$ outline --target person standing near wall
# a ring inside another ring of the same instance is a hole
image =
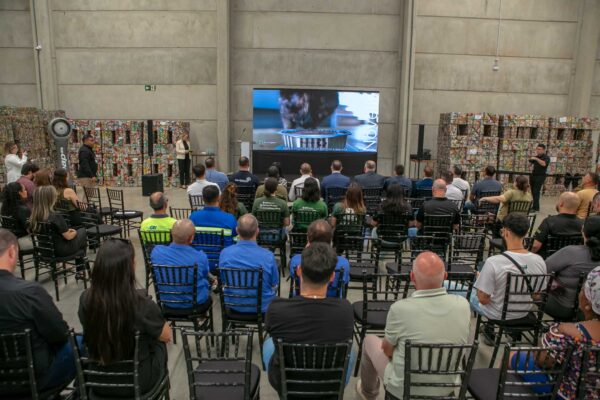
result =
[[[529,161],[533,166],[530,180],[533,199],[532,211],[540,212],[540,197],[542,188],[546,178],[546,172],[550,162],[550,158],[546,155],[546,145],[539,143],[536,148],[536,155],[530,158]]]
[[[189,134],[186,133],[182,135],[181,139],[176,142],[176,155],[178,163],[180,179],[180,184],[181,188],[186,189],[189,183],[190,179],[190,167],[191,163],[190,154]]]
[[[21,156],[18,155],[18,147],[16,143],[12,142],[7,142],[5,145],[5,158],[6,184],[11,183],[16,181],[20,178],[21,174],[21,170],[23,166],[27,161],[27,151],[23,152]]]
[[[89,134],[85,134],[82,139],[83,143],[78,152],[79,167],[77,173],[78,183],[82,186],[95,186],[97,182],[97,171],[98,167],[95,156],[95,153],[93,149],[94,141],[94,137]]]

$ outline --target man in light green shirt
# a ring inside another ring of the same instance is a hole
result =
[[[378,398],[381,379],[387,391],[398,399],[403,399],[404,377],[405,344],[407,340],[424,343],[468,344],[470,328],[470,305],[464,297],[448,294],[442,284],[447,276],[443,261],[433,252],[423,252],[415,259],[410,276],[416,290],[411,297],[396,302],[391,307],[386,319],[385,337],[381,339],[373,335],[369,335],[364,339],[360,378],[357,384],[357,392],[361,398],[369,400]],[[425,396],[438,396],[448,394],[448,389],[433,387],[421,386],[411,388],[411,394]],[[418,383],[442,382],[444,377],[434,375],[418,377]],[[450,376],[445,379],[455,380],[455,376]]]
[[[286,201],[276,196],[276,192],[278,183],[275,178],[270,177],[265,181],[264,188],[264,192],[263,196],[256,199],[253,204],[252,213],[256,216],[258,211],[275,211],[280,213],[280,221],[283,226],[289,226],[289,209]]]
[[[145,240],[144,232],[170,232],[176,220],[167,214],[168,202],[167,196],[161,192],[155,192],[150,196],[149,203],[154,212],[150,217],[145,219],[140,226],[140,231],[142,232],[142,236]]]

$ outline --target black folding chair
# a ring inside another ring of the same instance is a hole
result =
[[[259,383],[261,373],[259,367],[252,363],[253,331],[215,333],[211,332],[195,332],[184,330],[182,332],[184,353],[187,371],[189,391],[189,399],[198,400],[229,399],[258,399],[260,395],[260,387]]]
[[[147,231],[141,232],[138,228],[138,235],[139,237],[143,255],[145,268],[145,285],[146,289],[149,289],[151,283],[153,283],[152,266],[151,257],[152,251],[156,245],[168,245],[172,242],[171,231]]]
[[[193,195],[189,194],[188,196],[190,207],[192,211],[200,210],[204,208],[204,204],[203,197],[202,195]]]
[[[372,187],[370,188],[364,188],[362,189],[364,201],[366,209],[368,215],[374,215],[379,209],[381,205],[383,192],[383,187]]]
[[[350,267],[349,275],[350,281],[347,289],[362,289],[363,275],[371,276],[379,271],[379,255],[376,246],[377,240],[370,238],[345,236],[338,248],[338,253],[342,255],[349,261]],[[352,285],[353,282],[359,285]]]
[[[72,330],[69,335],[69,340],[74,352],[77,375],[76,383],[78,387],[78,395],[81,400],[125,398],[140,400],[150,400],[169,399],[169,392],[170,386],[168,372],[166,366],[164,375],[160,377],[149,391],[143,394],[139,379],[140,375],[140,361],[139,357],[140,333],[135,331],[134,338],[134,351],[132,359],[119,361],[106,365],[88,357],[89,351],[84,348],[80,349]]]
[[[155,288],[156,301],[161,309],[163,316],[170,324],[172,328],[175,328],[177,322],[190,323],[193,325],[195,331],[204,330],[214,331],[213,323],[212,300],[210,294],[210,288],[207,281],[208,299],[203,303],[198,303],[197,299],[198,293],[198,282],[199,276],[198,269],[198,265],[188,266],[177,266],[152,264],[151,272]],[[173,336],[173,343],[176,344],[176,333]]]
[[[597,394],[600,389],[600,346],[587,346],[583,353],[582,364],[582,368],[578,385],[578,400],[584,400],[592,398],[594,394]]]
[[[266,248],[273,252],[278,251],[280,258],[280,268],[281,276],[285,276],[285,268],[287,264],[286,239],[281,211],[277,210],[257,210],[255,216],[259,224],[259,234],[257,238],[257,243],[261,246]]]
[[[448,265],[448,271],[473,271],[477,270],[477,266],[483,261],[483,255],[485,244],[485,235],[483,234],[473,233],[475,234],[469,234],[453,235],[451,239],[450,253]]]
[[[447,236],[432,236],[421,235],[414,237],[412,237],[406,247],[406,251],[399,252],[396,260],[385,264],[386,270],[390,273],[398,273],[407,274],[412,270],[412,266],[417,256],[423,252],[428,251],[435,253],[445,262],[449,249],[449,241]]]
[[[544,365],[541,356],[546,353],[544,347],[512,347],[507,345],[504,350],[503,360],[500,368],[473,369],[468,382],[468,392],[477,400],[502,399],[557,399],[556,395],[569,362],[555,363],[552,367],[541,370],[537,365]],[[534,368],[528,363],[517,368],[511,367],[511,352],[517,359],[524,358],[533,360]],[[569,347],[564,349],[564,360],[570,360],[573,349]]]
[[[214,271],[216,269],[221,252],[225,245],[225,233],[224,229],[207,227],[196,227],[195,237],[192,246],[197,249],[202,250],[206,255],[209,261],[210,271]]]
[[[495,220],[499,209],[500,203],[479,202],[479,199],[486,197],[492,197],[501,195],[501,191],[486,191],[480,193],[478,199],[475,203],[475,214],[482,214],[487,215],[491,217]]]
[[[424,235],[435,236],[445,236],[449,237],[453,230],[454,215],[450,215],[424,214],[424,220],[423,225],[420,231],[420,233]]]
[[[290,259],[297,254],[301,254],[307,243],[307,232],[289,232],[288,234],[290,245]]]
[[[565,247],[572,245],[583,245],[583,238],[581,234],[575,235],[548,235],[545,245],[546,254],[546,258],[548,258],[559,250]]]
[[[335,399],[342,400],[344,396],[345,385],[352,344],[351,340],[345,343],[327,344],[307,344],[285,343],[279,338],[276,343],[281,375],[281,385],[280,398],[284,400],[299,398]]]
[[[32,234],[33,248],[33,253],[36,269],[35,280],[38,280],[41,268],[48,269],[43,273],[48,273],[54,283],[56,299],[57,303],[59,300],[59,293],[58,282],[61,275],[66,285],[68,276],[76,276],[76,281],[82,280],[85,288],[87,289],[87,282],[90,271],[89,263],[84,250],[81,250],[69,256],[57,256],[56,253],[54,237],[52,235],[52,226],[47,222],[39,222],[39,231]]]
[[[361,360],[363,343],[367,332],[383,332],[385,328],[387,315],[392,304],[396,301],[407,297],[410,284],[410,277],[405,274],[368,274],[364,271],[363,276],[363,300],[352,304],[354,311],[354,336],[358,345],[358,354],[354,373],[355,377],[358,373]]]
[[[139,228],[143,219],[143,212],[135,210],[127,209],[125,207],[123,190],[111,189],[106,188],[106,191],[109,202],[109,206],[112,211],[111,218],[113,225],[115,220],[124,228],[125,237],[129,237],[129,233],[131,230]]]
[[[53,399],[67,387],[67,384],[41,391],[38,387],[38,382],[34,368],[33,349],[30,329],[27,329],[22,332],[8,333],[4,333],[0,334],[0,398],[7,399],[25,399],[40,400]]]
[[[413,215],[417,215],[416,214],[423,206],[424,202],[431,198],[430,197],[428,198],[422,197],[420,198],[406,198],[406,200],[411,207],[413,211]]]
[[[377,241],[373,242],[379,260],[386,260],[393,259],[393,262],[399,262],[402,257],[402,252],[408,238],[408,228],[410,219],[410,215],[404,214],[392,214],[380,213],[377,218],[378,223],[377,228]]]
[[[330,187],[325,189],[325,201],[328,207],[328,211],[331,215],[332,210],[336,203],[341,202],[345,197],[347,191],[347,187]]]
[[[33,256],[34,252],[33,247],[30,249],[22,249],[19,245],[19,264],[22,278],[25,279],[25,275],[26,271],[36,268],[34,261],[35,261]],[[17,229],[17,224],[15,219],[9,216],[0,216],[0,223],[2,228],[6,229],[10,231],[16,235]],[[30,267],[26,267],[27,264],[30,264]]]
[[[474,271],[468,272],[457,272],[449,271],[447,273],[447,277],[444,283],[447,293],[454,294],[465,297],[468,301],[470,299],[472,292],[474,283],[476,279],[476,275]]]
[[[190,214],[194,211],[192,207],[192,209],[183,208],[179,208],[169,207],[169,212],[171,217],[176,219],[178,220],[189,219]]]
[[[298,185],[294,187],[294,192],[296,200],[297,199],[302,197],[303,195],[304,187],[303,183],[302,185]]]
[[[256,190],[256,186],[241,186],[237,185],[237,194],[236,196],[238,201],[245,205],[247,210],[252,210],[252,206],[255,199]]]
[[[333,245],[336,249],[338,246],[340,241],[346,236],[364,236],[364,215],[360,214],[350,213],[344,213],[336,216],[336,221],[333,238]]]
[[[500,320],[493,320],[478,312],[474,338],[477,338],[482,328],[485,335],[493,336],[493,351],[489,366],[493,368],[500,345],[504,343],[502,335],[507,334],[533,345],[537,344],[539,336],[543,329],[543,322],[544,310],[547,300],[547,293],[555,276],[548,274],[516,274],[508,272],[501,316]],[[525,314],[525,316],[517,319],[507,319],[507,313],[516,313]]]
[[[245,268],[225,268],[219,267],[218,270],[220,278],[221,290],[220,297],[222,321],[222,331],[236,330],[241,327],[245,328],[256,326],[258,331],[258,336],[262,361],[264,337],[263,328],[264,316],[262,312],[262,302],[263,272],[262,268],[251,269]]]
[[[122,238],[122,227],[119,225],[104,224],[101,216],[96,208],[93,204],[78,202],[78,208],[80,212],[80,217],[82,225],[86,230],[87,233],[88,247],[96,251],[99,247],[102,241],[110,237],[118,235]]]
[[[102,207],[102,200],[99,188],[94,186],[85,186],[83,187],[87,204],[92,204],[100,215],[104,224],[109,222],[109,218],[112,214],[112,209],[109,207]]]
[[[305,232],[310,224],[314,221],[320,218],[319,213],[315,210],[300,210],[293,213],[293,232]]]
[[[405,346],[405,358],[403,399],[409,400],[414,399],[428,399],[461,400],[465,398],[470,375],[474,364],[478,346],[477,340],[472,344],[447,344],[417,343],[407,339]],[[423,383],[423,379],[428,380]]]
[[[529,214],[530,211],[533,203],[532,201],[509,201],[507,205],[508,209],[508,214],[515,212]]]

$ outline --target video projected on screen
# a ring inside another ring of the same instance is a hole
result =
[[[253,149],[273,151],[307,151],[322,152],[333,151],[356,152],[377,152],[379,103],[379,92],[371,92],[298,89],[253,89]]]

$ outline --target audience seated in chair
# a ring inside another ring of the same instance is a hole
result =
[[[454,176],[451,171],[444,171],[441,178],[445,181],[446,185],[446,198],[449,200],[460,201],[464,200],[464,193],[457,187],[453,184]]]
[[[354,318],[351,304],[345,299],[327,297],[327,285],[335,279],[336,254],[329,244],[323,243],[313,243],[305,248],[302,253],[301,264],[297,270],[301,283],[300,295],[290,299],[277,298],[272,302],[267,311],[265,327],[271,337],[265,341],[263,348],[263,359],[268,371],[269,381],[276,390],[280,392],[280,374],[278,357],[275,353],[274,339],[281,339],[285,342],[307,344],[330,344],[344,342],[352,339]],[[353,370],[350,365],[348,371]]]
[[[21,171],[21,177],[15,182],[21,183],[25,188],[27,192],[27,197],[26,204],[29,209],[31,209],[33,205],[33,194],[36,187],[34,181],[36,173],[39,171],[39,167],[35,164],[31,162],[27,162],[22,166]]]
[[[415,185],[415,189],[417,190],[422,189],[431,189],[433,185],[433,174],[434,172],[432,167],[428,165],[423,168],[424,178],[417,181]]]
[[[102,372],[117,372],[121,366],[113,366],[117,361],[133,359],[134,349],[134,335],[137,330],[140,335],[139,360],[139,380],[142,393],[148,392],[161,378],[167,372],[167,352],[165,344],[172,340],[172,330],[163,317],[160,308],[143,289],[136,290],[134,254],[134,248],[129,241],[121,239],[109,239],[103,243],[98,252],[91,275],[92,281],[91,287],[83,292],[80,298],[78,315],[83,328],[84,341],[88,351],[89,358],[104,365]],[[133,397],[130,389],[109,388],[95,388],[93,392],[99,396],[114,398],[119,397]]]
[[[370,188],[383,188],[386,178],[385,176],[381,175],[376,172],[377,166],[375,161],[370,160],[365,163],[364,168],[364,173],[354,177],[353,181],[359,184],[363,189]]]
[[[577,192],[576,193],[579,198],[581,202],[577,210],[577,217],[581,219],[587,218],[590,205],[594,197],[598,191],[598,184],[600,180],[598,174],[592,172],[588,172],[588,173],[584,175],[582,182],[582,189]]]
[[[75,192],[68,183],[68,174],[66,170],[62,168],[58,168],[54,172],[52,183],[55,188],[56,188],[58,197],[56,207],[59,208],[63,208],[67,211],[71,227],[78,227],[82,226],[80,211],[78,208],[78,204],[79,200]]]
[[[263,307],[262,311],[266,312],[268,306],[277,294],[277,288],[279,284],[279,270],[274,256],[272,252],[259,246],[256,241],[259,231],[257,219],[251,214],[246,214],[239,219],[238,224],[238,229],[239,239],[237,243],[222,250],[219,259],[219,267],[226,268],[255,269],[263,269],[263,275],[262,300]],[[248,311],[245,306],[235,311],[244,312]]]
[[[222,211],[219,207],[219,188],[215,185],[214,185],[204,187],[202,194],[205,205],[203,209],[192,212],[189,219],[192,221],[197,228],[220,228],[225,230],[225,246],[233,245],[233,237],[237,235],[236,229],[237,223],[235,216],[227,212]]]
[[[276,211],[280,213],[282,226],[288,226],[290,223],[290,217],[289,208],[286,201],[277,196],[277,192],[280,185],[277,182],[276,178],[272,177],[268,177],[263,186],[263,194],[261,197],[257,197],[253,204],[252,213],[255,214],[259,211]]]
[[[422,229],[425,219],[425,215],[452,215],[453,217],[452,223],[455,230],[457,229],[460,222],[460,216],[459,211],[455,203],[446,198],[446,191],[447,184],[445,180],[441,179],[437,179],[433,184],[432,191],[433,198],[424,202],[422,207],[419,210],[416,217],[416,225],[418,229]]]
[[[545,312],[557,319],[569,319],[573,318],[573,308],[577,299],[578,294],[577,292],[580,274],[587,275],[592,269],[600,264],[600,216],[592,216],[586,220],[583,226],[583,232],[584,244],[567,246],[561,249],[549,257],[545,262],[548,273],[555,273],[561,287],[561,291],[553,291],[549,293]]]
[[[422,252],[414,261],[410,277],[416,289],[411,297],[397,301],[391,307],[387,316],[384,339],[371,335],[365,337],[361,364],[360,377],[357,383],[357,392],[361,399],[375,400],[379,393],[381,383],[385,385],[385,390],[397,398],[402,399],[404,388],[404,353],[406,340],[429,343],[467,344],[470,333],[470,312],[468,302],[462,297],[447,293],[443,283],[447,275],[443,261],[433,252]],[[429,396],[446,394],[444,388],[422,387],[410,390],[416,395]],[[428,377],[423,376],[419,382],[427,382]],[[432,378],[439,382],[440,375]]]
[[[273,165],[268,168],[267,173],[267,178],[274,178],[278,183],[276,187],[275,196],[281,199],[287,203],[288,197],[288,193],[286,187],[279,183],[279,169]],[[265,184],[258,186],[255,195],[257,199],[263,196],[265,189]]]
[[[153,248],[151,255],[151,262],[155,265],[180,266],[197,266],[197,301],[199,308],[204,309],[209,307],[212,302],[210,297],[208,280],[209,274],[209,262],[205,253],[201,250],[194,249],[191,245],[194,239],[195,233],[195,228],[193,222],[188,219],[185,219],[180,221],[176,221],[171,231],[172,242],[168,245],[158,245]],[[170,303],[168,307],[177,308],[182,305],[174,303]],[[162,297],[170,295],[166,294]],[[173,300],[168,298],[166,300]]]
[[[239,169],[236,173],[232,174],[229,178],[229,181],[235,183],[239,187],[253,187],[255,188],[259,186],[259,179],[254,175],[250,171],[250,162],[247,156],[241,156],[238,161]]]
[[[587,346],[600,346],[600,267],[597,267],[589,273],[579,296],[580,301],[579,306],[583,316],[583,321],[575,323],[556,323],[551,325],[549,331],[541,338],[541,346],[546,349],[545,355],[537,358],[535,354],[522,352],[518,360],[514,354],[511,362],[512,368],[531,371],[540,370],[540,374],[524,375],[523,380],[534,380],[542,383],[547,377],[543,373],[544,368],[549,367],[557,363],[567,363],[566,371],[559,386],[557,399],[577,399],[578,386],[583,386],[583,382],[580,382],[580,373],[582,369],[582,357],[587,350]],[[564,354],[570,346],[575,347],[570,359],[565,359]],[[600,391],[596,390],[592,397],[585,397],[586,400],[600,399]],[[590,367],[594,368],[595,360],[590,359]],[[536,365],[536,360],[544,365]],[[586,382],[590,385],[594,385],[594,382]]]
[[[323,177],[321,184],[321,193],[323,198],[326,198],[326,193],[328,188],[347,188],[350,183],[350,178],[347,176],[342,174],[343,166],[341,160],[334,160],[330,166],[331,174]]]
[[[496,167],[489,165],[484,168],[482,172],[483,178],[474,183],[472,190],[469,196],[470,201],[465,204],[465,209],[472,210],[476,209],[476,206],[484,193],[501,193],[503,190],[503,186],[499,181],[495,179],[496,171]]]
[[[470,185],[468,181],[462,179],[462,168],[458,165],[454,165],[451,170],[453,176],[452,185],[456,187],[464,193],[463,199],[468,199],[469,197]]]
[[[509,203],[515,201],[520,201],[533,202],[533,198],[531,193],[529,181],[528,177],[524,175],[520,175],[515,180],[514,188],[506,191],[502,194],[498,196],[484,197],[478,200],[480,203],[485,202],[496,204],[501,203],[501,205],[497,215],[497,220],[502,222],[509,212]]]
[[[26,206],[27,192],[24,186],[17,181],[8,184],[4,189],[1,196],[2,198],[2,205],[0,209],[0,214],[4,217],[9,217],[13,219],[15,224],[15,230],[12,232],[17,236],[20,250],[29,250],[33,248],[31,238],[28,233],[28,223],[27,221],[31,214],[30,209]]]
[[[203,189],[208,186],[212,186],[216,187],[220,194],[220,187],[215,183],[208,181],[205,176],[206,172],[206,168],[203,164],[198,164],[192,167],[192,172],[196,179],[192,184],[187,187],[187,194],[192,196],[203,195]]]
[[[490,257],[486,260],[474,285],[477,290],[472,293],[470,301],[474,311],[492,320],[501,320],[508,273],[519,274],[524,273],[514,264],[512,260],[522,266],[523,271],[528,274],[546,274],[546,266],[544,261],[539,255],[532,253],[524,248],[523,240],[529,229],[529,219],[521,213],[512,213],[504,218],[501,233],[506,251],[501,254]],[[524,308],[521,312],[513,310],[507,311],[506,320],[514,320],[527,317],[529,310]],[[490,332],[483,332],[487,343],[493,343]],[[523,306],[528,308],[530,305]]]
[[[233,183],[228,183],[223,190],[220,197],[219,204],[220,209],[223,211],[233,215],[237,220],[239,217],[248,213],[248,211],[243,203],[237,199],[237,185]]]
[[[358,214],[363,220],[366,213],[366,207],[361,186],[354,182],[349,185],[349,186],[343,199],[334,205],[331,218],[331,224],[334,228],[338,222],[338,218],[344,214]],[[339,221],[340,223],[344,224],[344,221]]]
[[[313,244],[318,243],[323,243],[330,246],[333,238],[333,232],[330,224],[326,220],[320,219],[311,223],[308,228],[307,237],[307,247],[309,247]],[[347,286],[350,279],[349,273],[350,267],[349,261],[344,256],[337,256],[337,260],[335,266],[335,270],[341,270],[342,272],[343,287]],[[298,267],[302,264],[302,258],[300,254],[296,254],[290,261],[290,275],[291,279],[295,279]],[[335,285],[340,278],[336,272],[332,283],[327,292],[327,297],[335,297],[336,294]],[[300,292],[302,292],[302,288],[300,286]]]
[[[35,372],[39,391],[65,386],[75,377],[75,363],[72,349],[68,342],[68,326],[47,291],[37,282],[25,281],[16,277],[14,272],[18,258],[18,248],[17,239],[11,232],[0,228],[0,299],[0,333],[16,333],[30,328]]]
[[[295,214],[300,211],[304,211],[305,210],[310,211],[312,210],[318,213],[319,218],[326,218],[328,214],[327,206],[320,196],[320,192],[318,182],[315,178],[309,177],[303,182],[304,190],[301,198],[296,199],[293,203],[292,208],[292,213]],[[294,222],[294,228],[305,230],[308,226]],[[291,189],[289,193],[293,193]]]
[[[206,169],[205,174],[205,179],[209,182],[214,183],[218,185],[221,191],[223,191],[225,187],[229,182],[227,175],[222,172],[218,171],[215,166],[216,162],[213,157],[207,157],[205,160],[205,165]]]
[[[296,187],[301,188],[305,187],[305,181],[309,178],[314,179],[316,183],[318,188],[320,188],[320,184],[318,179],[312,176],[312,169],[311,165],[307,163],[303,163],[300,168],[300,172],[301,176],[293,181],[289,191],[288,197],[290,201],[294,201],[297,199],[296,194]]]
[[[153,209],[154,213],[142,221],[140,228],[141,232],[149,231],[168,232],[172,229],[177,220],[169,216],[167,212],[169,201],[168,197],[163,192],[153,192],[149,198],[149,206]]]
[[[40,224],[40,222],[47,222],[51,225],[52,229],[51,233],[54,239],[55,245],[56,256],[65,257],[75,254],[87,248],[87,233],[85,228],[73,229],[69,228],[64,218],[54,210],[58,195],[54,186],[48,185],[37,187],[34,193],[34,202],[31,214],[29,227],[32,233],[38,232]]]
[[[412,189],[412,181],[404,175],[405,169],[404,165],[400,164],[395,166],[394,172],[394,176],[389,177],[384,181],[383,188],[385,193],[391,185],[396,184],[401,185],[405,189],[406,193],[410,196]]]
[[[544,219],[539,226],[534,236],[534,240],[531,251],[538,254],[546,259],[546,245],[548,236],[567,235],[575,236],[580,235],[583,224],[583,220],[577,218],[577,210],[581,201],[579,197],[574,193],[570,192],[565,192],[560,195],[556,205],[556,209],[559,214],[550,216]]]

